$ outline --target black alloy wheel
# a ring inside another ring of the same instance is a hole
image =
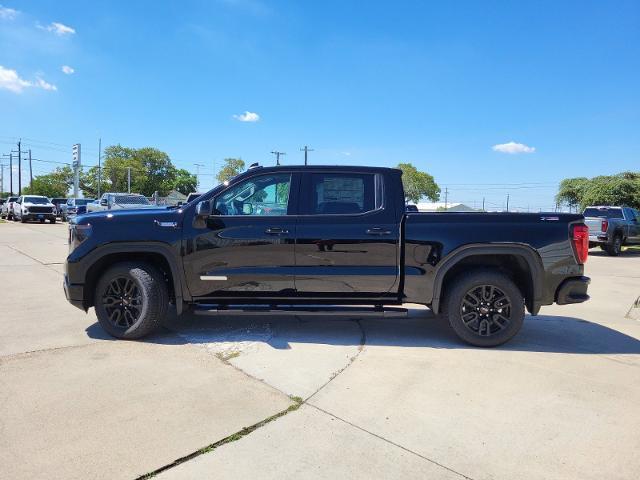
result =
[[[460,314],[465,327],[475,334],[481,336],[490,336],[495,334],[507,327],[510,323],[511,311],[511,300],[502,290],[493,285],[481,285],[468,290],[464,297],[460,310]]]
[[[114,278],[109,284],[101,299],[104,308],[108,315],[107,319],[115,328],[128,328],[134,325],[140,316],[142,308],[142,296],[140,290],[132,278],[123,276]]]

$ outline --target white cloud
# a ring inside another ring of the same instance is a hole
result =
[[[68,75],[70,75],[74,73],[75,72],[74,68],[71,67],[67,65],[63,65],[61,68],[62,72]]]
[[[5,68],[0,64],[0,89],[5,89],[17,93],[21,93],[26,88],[39,88],[50,91],[56,91],[57,87],[38,77],[35,81],[30,81],[22,79],[15,70]]]
[[[68,26],[58,22],[53,22],[47,26],[37,25],[40,29],[55,33],[56,35],[61,36],[75,34],[76,32],[74,28]]]
[[[494,145],[492,149],[497,152],[512,154],[529,153],[535,152],[535,148],[528,146],[524,144],[511,141],[507,143]]]
[[[17,16],[18,12],[17,10],[0,5],[0,19],[7,20],[13,20]]]
[[[233,115],[233,119],[234,118],[242,122],[257,122],[261,119],[260,118],[259,114],[253,112],[247,111],[246,110],[243,114],[237,115]]]
[[[33,82],[31,86],[44,89],[44,90],[53,91],[57,91],[57,87],[54,85],[47,82],[41,78],[37,78],[35,82]]]

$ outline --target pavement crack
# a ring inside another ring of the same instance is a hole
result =
[[[343,367],[337,371],[333,373],[329,379],[310,395],[305,399],[305,403],[307,402],[318,393],[353,364],[362,352],[364,349],[366,342],[366,333],[362,324],[358,318],[355,322],[360,329],[361,333],[360,344],[359,342],[358,350],[356,354],[350,358],[349,362]]]
[[[426,456],[390,440],[380,435],[365,429],[349,421],[335,415],[315,405],[305,402],[306,405],[334,418],[359,430],[375,437],[387,443],[403,450],[422,459],[431,463],[465,479],[470,480],[474,480],[473,478],[444,465]]]
[[[142,475],[136,478],[136,480],[143,480],[151,478],[163,472],[204,454],[209,453],[226,444],[237,441],[248,435],[258,429],[290,413],[299,409],[305,402],[299,397],[290,397],[294,403],[287,408],[259,422],[248,427],[245,427],[238,431],[224,438],[206,446],[192,453],[177,459],[173,462],[163,466],[153,471]]]

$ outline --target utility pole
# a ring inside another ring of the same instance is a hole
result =
[[[308,152],[313,151],[315,150],[308,148],[309,147],[305,145],[304,148],[301,148],[300,151],[304,151],[304,162],[305,166],[308,165]]]
[[[447,210],[448,206],[448,188],[445,188],[445,211]]]
[[[200,184],[199,179],[199,173],[200,167],[204,167],[204,165],[203,164],[195,163],[194,166],[196,166],[196,172],[197,186],[196,190],[199,191]]]
[[[30,148],[28,152],[29,154],[29,162],[30,180],[30,187],[31,185],[33,180],[32,169],[32,163],[31,150]]]
[[[128,189],[128,193],[131,193],[131,167],[127,167],[127,177]]]
[[[0,193],[4,195],[4,176],[3,178],[4,170],[4,165],[1,160],[0,163]]]
[[[18,196],[22,195],[21,194],[21,141],[20,139],[17,143],[18,149]]]
[[[506,211],[509,212],[509,202],[510,196],[511,195],[507,194],[506,207]]]
[[[482,204],[482,210],[484,213],[485,209],[485,197],[483,197]]]
[[[280,166],[280,162],[279,160],[281,155],[286,155],[286,152],[275,151],[271,151],[270,153],[276,155],[276,165]],[[306,163],[306,158],[305,160],[305,165]]]
[[[101,194],[101,138],[99,138],[98,160],[98,182],[97,193],[97,197],[100,198]]]
[[[10,164],[10,196],[13,196],[13,189],[12,191],[13,185],[13,164],[12,160],[13,158],[12,153],[9,154]]]

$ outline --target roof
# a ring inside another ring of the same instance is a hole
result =
[[[392,171],[396,172],[400,172],[400,169],[388,167],[376,167],[360,165],[317,165],[290,165],[268,166],[259,166],[250,168],[241,174],[242,175],[251,172],[258,171],[262,171],[266,172],[284,170],[294,171],[315,170],[366,170],[380,173]]]

